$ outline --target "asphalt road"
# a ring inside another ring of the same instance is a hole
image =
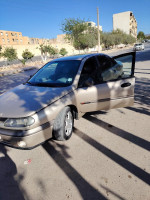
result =
[[[135,76],[136,76],[135,97],[135,103],[134,107],[116,109],[105,112],[99,112],[89,113],[85,115],[79,120],[75,122],[75,126],[74,133],[70,140],[62,142],[50,141],[32,150],[27,151],[14,149],[0,145],[0,200],[63,200],[67,199],[78,200],[82,199],[91,200],[121,199],[122,200],[150,200],[150,145],[150,45],[146,44],[145,50],[137,52]],[[34,70],[19,74],[0,78],[0,92],[3,92],[27,80],[29,76],[35,72]],[[121,53],[122,51],[110,55]]]

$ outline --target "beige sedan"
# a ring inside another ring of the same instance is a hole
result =
[[[0,96],[0,143],[16,148],[29,149],[34,147],[42,143],[51,138],[58,140],[66,140],[70,138],[72,134],[74,119],[78,119],[87,112],[93,111],[104,110],[121,107],[132,106],[134,102],[134,88],[135,80],[134,76],[135,58],[135,52],[120,55],[112,58],[104,54],[95,54],[79,55],[59,58],[52,61],[43,66],[39,71],[24,84],[18,86]]]

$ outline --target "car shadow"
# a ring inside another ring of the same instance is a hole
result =
[[[14,178],[14,177],[17,173],[17,169],[15,164],[12,160],[7,153],[7,151],[6,147],[0,144],[0,200],[25,200],[24,195],[23,197],[23,192],[19,187],[18,183]],[[21,180],[23,177],[22,175],[22,177],[20,176]]]

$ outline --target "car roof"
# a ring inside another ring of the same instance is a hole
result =
[[[74,60],[84,60],[82,59],[87,58],[93,56],[100,55],[104,55],[106,54],[99,53],[96,53],[92,54],[84,54],[69,56],[63,57],[52,60],[55,61],[61,61]]]

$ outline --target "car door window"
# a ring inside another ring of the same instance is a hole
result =
[[[97,78],[99,82],[104,82],[121,79],[126,78],[128,78],[132,76],[132,63],[133,55],[131,54],[120,57],[119,56],[114,59],[110,57],[105,55],[101,55],[96,58],[98,58],[99,66],[97,74]]]
[[[96,84],[96,76],[97,62],[95,57],[90,57],[92,58],[87,59],[84,64],[80,77],[78,87],[87,87],[88,85],[86,81],[88,81],[88,79],[91,83],[91,85],[92,85]],[[92,83],[93,81],[93,84]]]
[[[121,77],[124,78],[128,78],[132,76],[132,63],[133,55],[131,54],[129,55],[128,55],[114,59],[119,63],[122,64],[123,68],[123,72]]]

